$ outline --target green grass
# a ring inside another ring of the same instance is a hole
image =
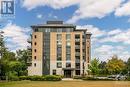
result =
[[[47,81],[15,81],[13,82],[0,82],[0,87],[130,87],[130,82],[128,81],[61,81],[53,82],[49,81],[51,82]]]

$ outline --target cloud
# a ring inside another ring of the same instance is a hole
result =
[[[120,29],[115,29],[113,30],[109,32],[108,31],[108,35],[113,35],[118,34],[122,32]]]
[[[9,47],[10,50],[25,49],[26,49],[27,45],[28,45],[27,40],[28,36],[29,38],[28,34],[30,31],[30,29],[28,28],[24,28],[11,23],[8,23],[6,26],[1,29],[0,30],[4,31],[4,37],[7,39],[5,39],[7,47]]]
[[[115,46],[109,45],[102,45],[102,46],[95,48],[94,55],[95,57],[100,58],[101,61],[107,61],[109,58],[110,60],[113,55],[118,55],[118,58],[122,59],[123,61],[127,61],[127,60],[130,56],[129,52],[124,49],[127,47],[120,45]]]
[[[101,37],[105,35],[106,33],[106,32],[92,25],[85,25],[83,26],[78,26],[75,28],[80,29],[87,29],[87,31],[92,33],[92,37]]]
[[[37,7],[43,6],[47,6],[51,7],[55,9],[59,9],[71,6],[79,3],[81,1],[79,0],[59,0],[61,1],[57,0],[32,0],[34,1],[30,0],[23,0],[23,7],[28,8],[26,9],[31,10]]]
[[[73,17],[66,22],[70,23],[74,23],[81,19],[88,18],[99,18],[99,19],[104,17],[115,11],[116,7],[117,9],[123,1],[124,0],[81,0],[79,4],[79,8],[77,9],[73,15]]]
[[[118,42],[125,44],[130,44],[130,35],[129,37],[130,33],[130,29],[124,30],[122,28],[122,31],[117,29],[117,30],[115,30],[108,32],[107,37],[105,37],[99,41],[102,43],[107,42],[111,42],[120,43]],[[110,36],[109,37],[110,33],[114,32],[116,33],[113,34],[115,35]],[[117,31],[117,32],[115,32],[115,31]]]
[[[129,38],[130,33],[130,29],[114,29],[109,31],[105,31],[95,26],[91,25],[85,25],[81,26],[77,26],[77,29],[86,29],[89,31],[87,32],[92,32],[92,39],[91,37],[92,45],[92,58],[100,58],[100,60],[105,61],[106,61],[111,58],[112,55],[118,55],[120,59],[122,59],[126,61],[130,56],[129,52],[127,48],[129,48],[128,46],[130,43],[130,36]]]
[[[41,14],[37,14],[36,18],[37,17],[39,19],[43,18],[43,15]]]
[[[102,18],[108,15],[116,10],[121,5],[124,0],[59,0],[61,1],[57,0],[32,0],[34,1],[30,0],[23,0],[23,2],[22,6],[26,8],[28,9],[26,10],[31,10],[37,8],[37,7],[46,6],[50,7],[54,9],[62,9],[67,7],[74,6],[74,5],[78,7],[76,11],[74,13],[72,17],[73,18],[71,18],[66,22],[69,23],[74,23],[81,19],[88,18]],[[130,9],[125,10],[127,11]],[[125,7],[127,7],[126,5]]]
[[[129,1],[125,3],[118,8],[116,9],[115,14],[117,16],[130,16],[130,1]]]

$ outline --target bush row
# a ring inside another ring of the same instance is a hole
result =
[[[19,79],[21,80],[25,80],[38,81],[58,81],[62,80],[62,76],[51,75],[48,75],[44,76],[20,76]]]
[[[91,77],[86,77],[81,79],[84,80],[89,81],[87,80],[94,81],[115,81],[112,79],[102,79]]]

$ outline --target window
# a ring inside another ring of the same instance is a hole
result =
[[[56,75],[56,70],[53,70],[53,75]]]
[[[35,61],[36,60],[36,56],[34,56]]]
[[[61,34],[57,34],[57,40],[61,40],[62,39],[62,35]]]
[[[50,32],[50,29],[45,29],[45,32]]]
[[[67,41],[66,44],[68,46],[72,45],[71,44],[70,41]]]
[[[61,54],[57,54],[57,61],[61,61],[62,59]]]
[[[66,68],[71,68],[71,63],[69,62],[67,63],[66,64]]]
[[[75,63],[76,69],[80,69],[80,63],[76,63],[76,65]]]
[[[80,38],[80,34],[76,34],[75,37],[76,38]]]
[[[60,47],[58,47],[57,50],[58,53],[61,53],[62,52],[62,48]]]
[[[71,35],[70,34],[66,34],[66,40],[70,40],[71,39]]]
[[[76,70],[75,74],[76,72],[76,75],[80,75],[80,70]]]
[[[71,32],[71,29],[66,29],[66,32]]]
[[[62,63],[60,62],[57,63],[57,68],[62,68]]]
[[[34,45],[36,46],[37,43],[35,41]]]
[[[38,32],[38,29],[36,27],[35,32]]]
[[[62,41],[57,41],[57,45],[62,45]]]
[[[36,63],[34,63],[34,67],[36,67]]]
[[[66,54],[71,54],[71,49],[72,48],[68,47],[66,49]]]
[[[57,32],[62,32],[62,29],[57,29]]]
[[[34,52],[36,52],[36,49],[34,49]]]
[[[36,34],[35,36],[34,34],[34,38],[37,38]]]
[[[66,56],[66,60],[69,60],[67,61],[71,60],[71,58],[70,54],[67,54]]]

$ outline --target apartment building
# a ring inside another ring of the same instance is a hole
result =
[[[77,75],[83,75],[87,74],[88,67],[91,59],[91,33],[84,29],[78,29],[77,31],[76,26],[75,26],[71,24],[65,24],[61,21],[47,21],[47,23],[45,24],[39,25],[35,25],[31,26],[33,31],[32,34],[31,40],[27,41],[31,43],[31,47],[28,48],[32,51],[31,60],[31,64],[28,68],[28,74],[31,75],[64,75],[64,77],[69,78],[70,78]]]

